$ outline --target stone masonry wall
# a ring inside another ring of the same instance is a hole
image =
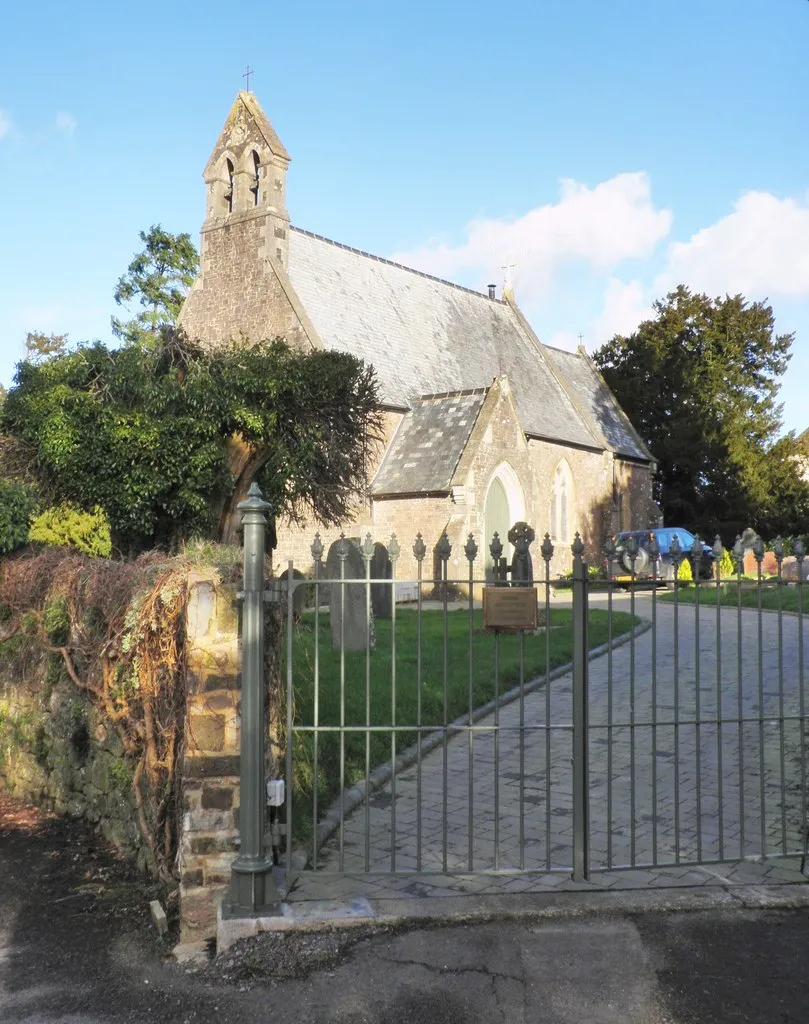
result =
[[[95,708],[60,670],[60,660],[45,655],[29,667],[23,679],[5,657],[0,664],[0,785],[21,800],[97,824],[102,836],[145,869],[150,866],[150,856],[137,827],[130,766],[123,756],[119,739]]]
[[[216,572],[195,574],[189,581],[189,599],[186,628],[187,646],[187,710],[183,775],[184,809],[179,861],[181,943],[207,939],[215,933],[217,906],[230,880],[230,866],[237,853],[240,755],[240,671],[236,588],[222,583]]]
[[[266,234],[274,230],[270,218],[261,212],[230,216],[225,224],[202,229],[202,271],[185,301],[179,322],[190,338],[198,340],[207,346],[220,345],[239,338],[240,332],[254,342],[282,337],[292,346],[307,349],[311,347],[298,317],[293,309],[265,252]]]

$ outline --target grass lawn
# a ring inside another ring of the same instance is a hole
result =
[[[809,584],[789,584],[779,583],[773,580],[763,580],[761,587],[761,607],[766,610],[778,610],[809,613]],[[740,595],[742,608],[758,608],[758,585],[755,581],[742,579],[741,585],[734,581],[723,582],[719,590],[720,605],[738,607]],[[701,606],[717,605],[717,588],[715,583],[700,584],[699,600]],[[696,594],[693,585],[680,585],[677,596],[679,603],[695,604]],[[658,598],[667,601],[674,601],[674,592],[667,592]]]
[[[418,616],[415,609],[398,607],[396,618],[396,682],[395,707],[392,689],[392,621],[376,619],[376,646],[367,661],[365,651],[346,653],[344,661],[344,688],[341,702],[341,658],[332,648],[328,612],[319,615],[318,725],[339,726],[343,700],[346,732],[344,785],[350,785],[365,777],[367,770],[391,759],[394,749],[391,733],[359,731],[365,727],[409,727],[395,734],[395,754],[400,753],[419,738],[413,727],[422,724],[426,732],[490,701],[495,695],[495,635],[483,630],[481,610],[474,610],[471,629],[472,671],[470,680],[470,623],[468,611],[450,611],[446,618],[446,692],[444,685],[445,624],[442,611],[423,611],[421,626],[421,683],[419,687]],[[524,678],[526,682],[572,660],[572,610],[551,609],[549,628],[524,637]],[[295,726],[315,725],[315,613],[307,612],[298,625],[293,645]],[[313,733],[295,733],[295,791],[293,805],[297,841],[311,835],[314,746]],[[318,818],[340,792],[340,736],[336,731],[318,734]],[[502,633],[499,638],[499,690],[500,694],[519,684],[519,636]],[[589,641],[591,649],[608,641],[609,627],[607,611],[590,610]],[[612,637],[628,632],[634,622],[630,614],[613,612]]]

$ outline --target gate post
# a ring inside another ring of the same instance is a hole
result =
[[[572,712],[573,738],[573,880],[583,881],[589,878],[590,870],[589,843],[589,768],[588,713],[588,582],[587,567],[583,560],[584,546],[580,536],[577,532],[572,546],[573,560],[573,606],[572,610],[573,652],[573,697]]]
[[[263,499],[257,483],[252,482],[247,499],[236,506],[242,512],[244,573],[243,590],[239,596],[242,601],[241,667],[242,671],[240,754],[240,801],[239,824],[241,842],[240,851],[231,868],[230,904],[222,909],[229,916],[245,916],[268,910],[281,901],[274,881],[272,861],[266,856],[264,842],[266,814],[265,805],[266,742],[265,691],[263,666],[264,648],[264,563],[266,519],[265,512],[270,506]]]

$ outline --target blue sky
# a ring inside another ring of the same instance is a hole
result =
[[[109,337],[115,283],[138,246],[138,232],[154,223],[197,236],[205,205],[200,174],[249,63],[255,70],[251,86],[293,158],[288,180],[288,202],[293,224],[478,288],[503,280],[502,264],[513,263],[516,298],[543,340],[571,348],[580,334],[591,351],[614,333],[631,331],[667,289],[681,281],[712,295],[741,292],[753,299],[770,298],[780,332],[797,332],[781,395],[787,428],[809,427],[809,2],[805,0],[627,0],[537,0],[500,6],[471,0],[214,4],[207,1],[116,4],[85,1],[18,5],[4,12],[0,49],[0,381],[9,385],[27,330],[67,332],[72,340]]]

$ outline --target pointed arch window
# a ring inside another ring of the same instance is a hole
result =
[[[550,518],[551,522],[550,532],[553,539],[560,542],[569,542],[572,536],[573,484],[572,473],[567,462],[563,460],[557,465],[554,475],[552,489]]]
[[[260,169],[260,158],[257,152],[254,150],[251,155],[252,168],[252,181],[250,189],[253,196],[254,206],[258,206],[260,201],[260,181],[259,177]]]

